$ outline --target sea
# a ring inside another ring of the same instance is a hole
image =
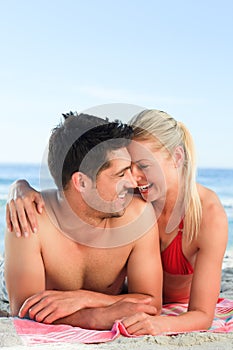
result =
[[[226,254],[233,257],[233,169],[198,168],[197,181],[198,182],[211,189],[217,193],[226,212],[228,218],[229,228],[229,236]],[[32,186],[38,190],[40,190],[40,176],[41,172],[39,164],[0,164],[0,254],[3,254],[4,250],[4,234],[6,225],[5,222],[5,209],[10,185],[17,179],[26,179]]]

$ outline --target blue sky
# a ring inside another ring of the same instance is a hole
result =
[[[61,119],[61,113],[71,110],[83,111],[93,106],[116,103],[123,103],[164,110],[185,123],[193,135],[196,144],[198,156],[198,165],[204,167],[233,167],[233,20],[233,1],[187,0],[166,1],[146,0],[142,1],[134,0],[91,0],[38,1],[28,0],[0,0],[0,100],[1,112],[0,162],[40,162],[51,130]]]

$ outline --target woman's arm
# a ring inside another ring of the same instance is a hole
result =
[[[203,217],[198,238],[198,246],[199,250],[197,254],[190,296],[189,308],[189,312],[199,312],[201,316],[193,320],[193,323],[196,328],[195,320],[205,329],[209,328],[212,323],[217,300],[219,295],[221,284],[222,263],[228,240],[228,222],[226,214],[216,194],[208,189],[203,189],[204,194],[202,199],[203,207]]]
[[[16,232],[16,236],[19,237],[23,235],[27,238],[31,232],[37,233],[38,225],[36,217],[35,212],[42,213],[44,202],[40,193],[30,186],[26,180],[18,180],[10,186],[7,203],[6,210],[6,220],[8,231],[12,232],[12,231]]]

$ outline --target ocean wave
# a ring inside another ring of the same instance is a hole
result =
[[[229,205],[228,206],[224,206],[225,211],[229,219],[230,217],[232,220],[233,216],[233,207]]]
[[[7,198],[7,194],[6,196],[2,196],[1,194],[0,199],[0,207],[5,207],[6,206]]]
[[[233,208],[233,198],[220,198],[221,202],[225,209],[229,209]]]

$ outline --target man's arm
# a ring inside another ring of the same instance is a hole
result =
[[[27,240],[24,237],[18,238],[7,230],[5,237],[5,276],[11,310],[13,316],[17,315],[22,304],[28,297],[45,289],[45,274],[42,256],[41,254],[39,236],[37,235],[31,235]]]
[[[157,308],[157,314],[160,314],[162,306],[162,270],[158,228],[156,222],[148,231],[144,236],[137,240],[128,261],[127,269],[128,283],[128,293],[136,293],[151,296],[152,298],[151,304]],[[148,208],[150,210],[154,210],[152,209]],[[155,213],[153,212],[151,215]]]
[[[139,313],[139,314],[143,313],[149,316],[155,316],[158,310],[153,306],[149,304],[151,300],[149,298],[141,299],[125,298],[105,307],[94,308],[90,308],[82,309],[66,318],[62,318],[54,322],[56,324],[69,324],[74,326],[78,326],[83,328],[90,329],[102,330],[111,329],[113,325],[116,320],[121,320],[125,317],[129,317]]]

